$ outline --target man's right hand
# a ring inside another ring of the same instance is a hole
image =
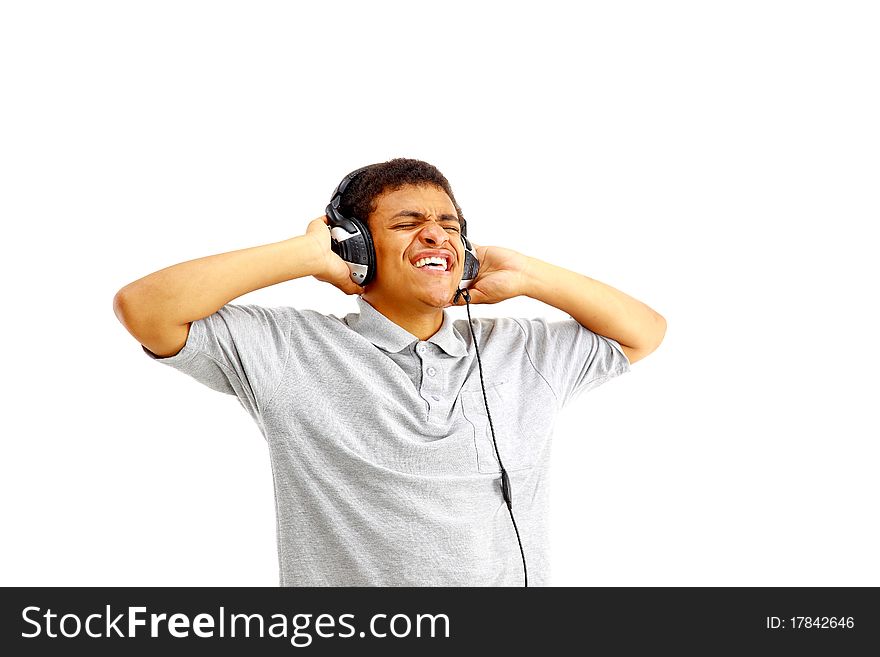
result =
[[[350,277],[351,273],[349,267],[341,257],[331,250],[331,237],[329,227],[329,220],[326,215],[315,219],[308,224],[307,231],[305,236],[313,240],[318,256],[318,271],[312,275],[319,280],[333,285],[347,294],[361,294],[365,291],[363,287],[353,282]]]

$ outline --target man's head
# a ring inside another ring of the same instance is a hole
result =
[[[457,287],[462,275],[464,251],[460,236],[466,225],[462,212],[455,199],[448,181],[436,167],[419,160],[399,158],[384,163],[373,165],[356,176],[348,186],[340,201],[339,211],[345,216],[353,216],[368,222],[376,253],[376,277],[366,287],[363,297],[374,306],[417,313],[435,312],[449,302]],[[430,265],[416,266],[425,256],[441,256],[447,260],[445,271]]]

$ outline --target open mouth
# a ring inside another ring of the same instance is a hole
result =
[[[418,260],[414,263],[412,263],[415,268],[427,273],[440,274],[444,274],[449,273],[450,260],[442,257],[433,256],[431,257],[423,258]]]

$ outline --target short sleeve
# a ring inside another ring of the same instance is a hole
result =
[[[290,313],[283,308],[266,308],[254,305],[237,305],[227,304],[211,315],[192,322],[186,343],[179,353],[163,359],[143,347],[144,352],[156,361],[185,373],[213,390],[236,396],[249,414],[257,420],[279,384],[290,353]]]
[[[581,394],[590,390],[621,374],[630,371],[630,363],[618,342],[590,331],[572,318],[550,322],[540,319],[515,319],[525,333],[526,350],[533,365],[549,384],[557,398],[560,409]]]

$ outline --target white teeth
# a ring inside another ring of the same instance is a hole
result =
[[[430,256],[432,257],[423,258],[415,262],[415,267],[420,268],[428,264],[437,264],[442,265],[445,270],[447,266],[447,262],[445,258],[434,256]]]

